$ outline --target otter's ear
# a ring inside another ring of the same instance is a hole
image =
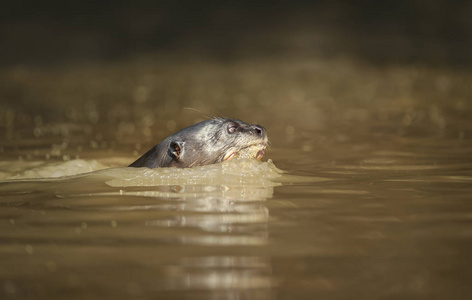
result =
[[[184,142],[180,141],[172,141],[170,144],[170,146],[168,152],[169,154],[173,159],[178,161],[179,160],[183,150]]]

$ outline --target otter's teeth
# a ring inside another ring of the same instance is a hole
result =
[[[231,159],[237,157],[237,152],[229,152],[224,156],[223,161],[226,161]]]
[[[261,161],[264,155],[264,151],[265,149],[266,148],[262,149],[259,151],[258,152],[256,155],[256,159],[260,161]]]

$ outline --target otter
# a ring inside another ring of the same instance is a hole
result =
[[[268,139],[265,128],[259,125],[253,124],[249,124],[237,119],[231,119],[215,118],[192,125],[166,138],[135,161],[128,167],[146,167],[150,168],[167,167],[189,168],[192,167],[218,163],[239,157],[240,158],[254,158],[261,160],[267,147]]]

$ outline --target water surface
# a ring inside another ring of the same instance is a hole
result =
[[[227,63],[163,61],[147,58],[135,61],[98,66],[74,66],[52,69],[11,68],[2,72],[2,84],[0,188],[0,294],[7,299],[97,299],[101,298],[176,299],[464,299],[471,298],[472,262],[472,173],[471,76],[465,72],[408,66],[376,67],[344,59],[325,61],[268,61]],[[158,141],[181,128],[210,116],[223,115],[265,125],[272,144],[263,162],[240,160],[192,169],[137,169],[124,167]],[[189,106],[203,113],[182,109]]]

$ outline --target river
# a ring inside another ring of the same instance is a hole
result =
[[[0,153],[2,158],[0,164],[0,293],[2,299],[320,299],[466,299],[472,297],[472,121],[472,74],[462,70],[418,65],[374,65],[349,58],[305,58],[222,61],[150,57],[103,63],[73,64],[52,68],[19,66],[2,69],[0,76]],[[213,117],[230,117],[265,126],[271,144],[262,162],[244,159],[191,169],[138,169],[125,167],[162,139],[185,126]]]

